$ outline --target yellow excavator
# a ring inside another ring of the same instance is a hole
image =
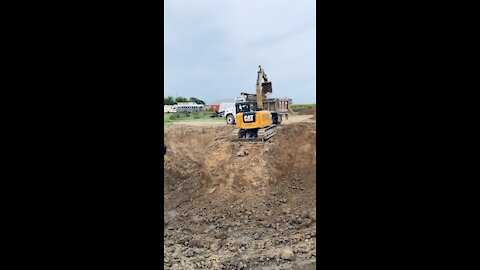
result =
[[[256,92],[257,104],[249,102],[241,102],[235,104],[237,112],[235,116],[236,128],[231,135],[231,141],[259,141],[263,142],[275,135],[277,131],[276,122],[277,116],[272,114],[272,112],[268,110],[263,110],[263,96],[264,94],[272,91],[272,86],[261,66],[259,66],[256,88]]]

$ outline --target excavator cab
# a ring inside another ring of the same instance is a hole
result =
[[[238,113],[249,112],[257,111],[258,109],[255,103],[249,102],[240,102],[235,104],[236,108],[236,112]]]

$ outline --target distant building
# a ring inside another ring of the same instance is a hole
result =
[[[178,103],[176,106],[176,112],[200,112],[205,110],[205,105],[199,104],[194,103],[196,102],[178,102]]]
[[[177,111],[177,105],[164,105],[164,112],[167,113],[176,113]]]

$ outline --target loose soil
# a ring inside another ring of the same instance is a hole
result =
[[[165,128],[164,139],[168,147],[164,163],[165,172],[164,177],[164,269],[314,269],[316,264],[316,122],[310,116],[302,121],[286,121],[278,127],[278,133],[265,143],[229,142],[228,137],[235,127],[224,125],[219,126],[200,126],[172,125]]]
[[[306,108],[308,109],[304,109],[298,112],[299,115],[314,115],[316,111],[316,109],[314,108]]]

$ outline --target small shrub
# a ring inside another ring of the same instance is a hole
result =
[[[178,118],[187,118],[191,115],[190,114],[189,112],[179,112],[181,113],[177,113]]]
[[[170,116],[170,120],[173,120],[171,121],[176,120],[178,119],[178,115],[176,113],[172,113]]]

